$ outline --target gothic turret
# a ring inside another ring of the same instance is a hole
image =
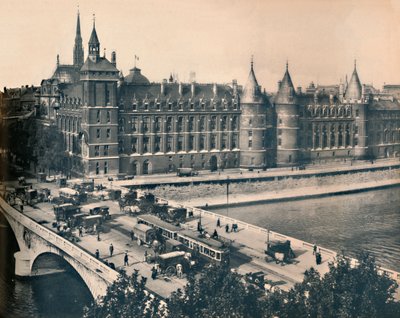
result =
[[[298,164],[299,156],[298,134],[299,128],[299,115],[298,106],[296,103],[296,96],[293,84],[288,69],[288,62],[286,65],[286,70],[283,78],[279,85],[278,92],[275,98],[275,102],[277,115],[277,135],[278,139],[277,152],[277,164],[281,166]]]
[[[268,164],[266,149],[266,134],[267,104],[267,100],[262,93],[255,76],[253,65],[253,61],[251,61],[251,66],[249,76],[241,97],[240,138],[240,168],[256,169],[265,168]]]
[[[73,65],[77,67],[81,67],[83,65],[84,61],[84,52],[82,42],[81,32],[80,23],[80,15],[78,10],[77,19],[76,34],[75,39],[75,43],[73,53]]]
[[[95,26],[95,21],[93,21],[93,27],[91,35],[88,43],[89,45],[89,57],[93,62],[97,62],[100,56],[99,54],[100,50],[100,42],[99,42]]]
[[[362,88],[358,75],[356,67],[356,62],[355,60],[354,66],[354,70],[345,94],[346,100],[350,101],[351,100],[360,100],[361,98],[362,92]]]
[[[241,101],[243,103],[256,103],[261,101],[262,100],[262,96],[261,91],[256,78],[255,75],[253,65],[253,60],[251,63],[251,67],[247,82],[244,89],[242,94]]]

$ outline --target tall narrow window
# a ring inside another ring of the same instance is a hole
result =
[[[108,156],[109,154],[109,147],[110,146],[106,145],[104,147],[104,153],[103,151],[104,156]]]
[[[110,123],[111,121],[111,112],[109,111],[107,111],[107,123]]]

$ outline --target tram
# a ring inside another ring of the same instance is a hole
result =
[[[229,262],[229,247],[222,242],[189,229],[184,229],[161,220],[157,216],[147,214],[145,215],[141,215],[137,217],[139,223],[147,225],[159,230],[163,237],[180,242],[187,250],[191,250],[196,253],[215,263],[219,264]]]

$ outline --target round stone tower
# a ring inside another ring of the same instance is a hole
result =
[[[241,106],[240,129],[240,167],[248,169],[263,169],[267,163],[265,146],[266,128],[267,100],[262,93],[255,76],[252,61],[250,71],[247,82],[242,93],[240,102]]]
[[[360,80],[357,71],[356,66],[356,62],[355,60],[353,73],[345,93],[345,103],[350,104],[352,108],[352,113],[354,120],[354,125],[353,129],[354,133],[354,138],[353,142],[354,148],[354,154],[357,159],[362,159],[368,156],[367,129],[368,108],[368,104],[366,101]]]
[[[282,80],[279,84],[279,89],[274,101],[276,109],[277,117],[277,166],[291,166],[299,164],[299,147],[298,143],[299,125],[299,108],[296,102],[296,96],[294,88],[288,69],[288,64],[286,64],[286,71]]]

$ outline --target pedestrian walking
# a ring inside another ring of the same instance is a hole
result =
[[[130,232],[130,236],[132,241],[134,240],[134,232],[132,229]]]
[[[82,226],[79,226],[78,230],[79,232],[79,237],[83,237],[83,230]]]
[[[99,259],[99,251],[100,250],[96,249],[95,254],[96,259]]]
[[[124,266],[129,266],[129,261],[128,254],[129,253],[125,252],[124,259]]]
[[[101,240],[100,236],[100,232],[98,230],[97,233],[97,241],[100,241]]]
[[[181,264],[177,264],[176,266],[177,276],[178,278],[182,278],[183,274],[183,266]]]
[[[156,279],[157,275],[157,271],[155,267],[153,266],[151,270],[152,274],[151,272],[151,277],[154,281]]]
[[[114,248],[112,242],[109,247],[110,257],[114,256],[113,255]]]
[[[144,254],[144,260],[146,263],[148,255],[147,249]]]
[[[317,246],[318,245],[314,244],[313,249],[313,254],[314,256],[317,252]]]
[[[226,224],[225,229],[226,233],[229,233],[229,226],[230,225]]]
[[[217,222],[217,227],[221,227],[220,217],[219,219],[218,217]]]
[[[24,207],[21,203],[20,208],[21,213],[23,213]]]
[[[316,264],[319,265],[320,265],[322,261],[322,257],[320,252],[317,252],[316,255]]]

